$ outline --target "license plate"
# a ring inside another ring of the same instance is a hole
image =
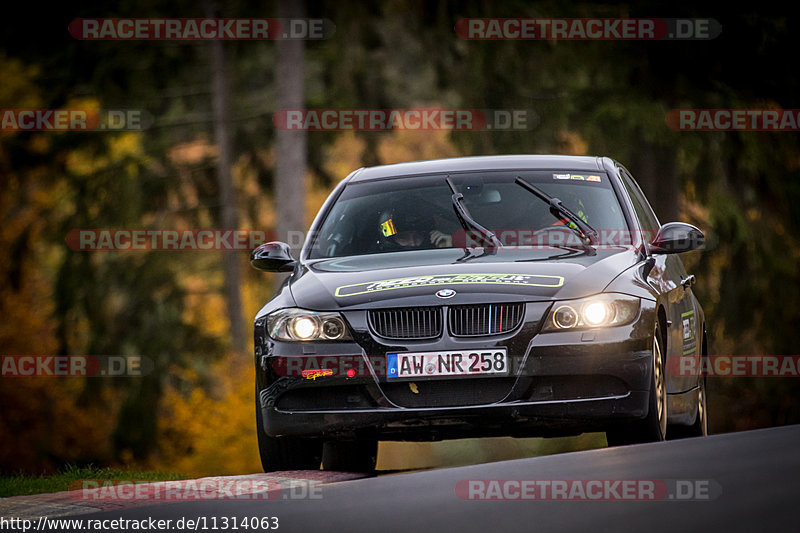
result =
[[[502,375],[509,374],[508,361],[506,348],[494,348],[483,350],[471,350],[436,352],[404,352],[387,354],[387,375],[389,379],[400,378]]]

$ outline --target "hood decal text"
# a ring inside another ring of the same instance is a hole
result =
[[[425,287],[443,285],[473,285],[477,284],[500,285],[515,285],[556,288],[563,286],[564,278],[560,276],[548,275],[513,274],[491,273],[471,273],[469,274],[450,274],[407,277],[360,283],[337,287],[334,294],[339,298],[384,291],[420,287]]]

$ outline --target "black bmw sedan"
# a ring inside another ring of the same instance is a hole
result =
[[[695,278],[687,273],[677,254],[701,247],[704,237],[696,227],[676,221],[661,225],[636,182],[622,165],[606,157],[542,156],[488,156],[415,162],[358,169],[339,183],[315,219],[297,260],[284,242],[265,243],[251,253],[251,265],[266,272],[290,272],[273,299],[262,308],[255,318],[256,408],[260,452],[265,471],[317,468],[367,471],[374,468],[378,440],[418,441],[489,436],[558,436],[605,430],[610,445],[655,441],[676,436],[706,435],[707,427],[704,378],[666,371],[681,357],[704,357],[707,353],[705,316],[692,290]]]

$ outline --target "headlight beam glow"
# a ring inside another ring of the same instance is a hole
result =
[[[302,340],[308,340],[314,337],[317,331],[317,325],[315,319],[314,321],[311,317],[301,316],[292,320],[291,326],[292,330],[296,337]]]
[[[606,302],[600,301],[593,301],[586,305],[583,310],[583,315],[585,323],[590,326],[601,326],[610,321],[613,313],[610,307]]]

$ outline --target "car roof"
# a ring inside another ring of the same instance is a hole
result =
[[[362,168],[352,174],[349,181],[353,183],[368,181],[390,177],[488,170],[552,170],[603,171],[601,158],[594,156],[542,155],[499,155],[490,156],[460,157],[401,163]]]

